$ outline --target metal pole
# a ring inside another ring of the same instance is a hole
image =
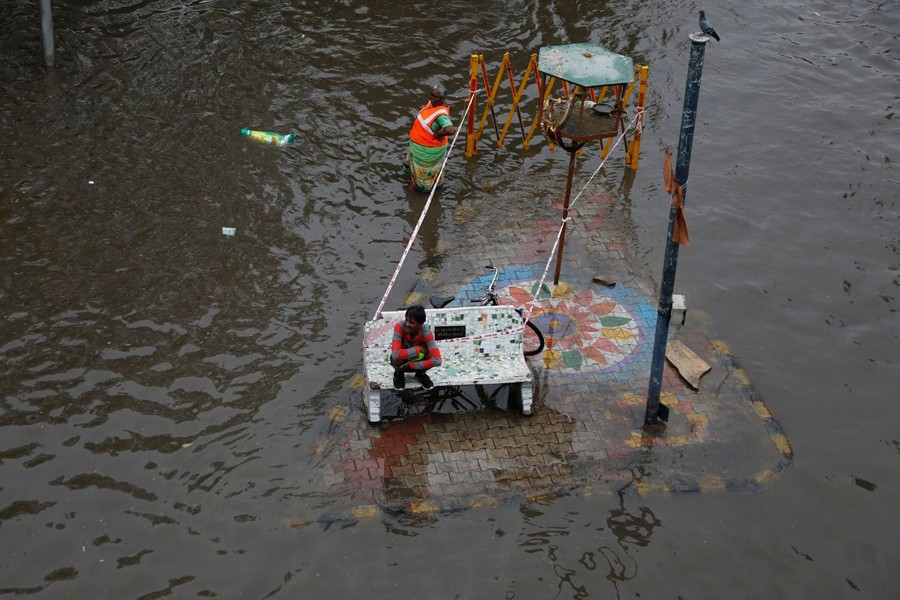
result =
[[[562,217],[563,222],[561,230],[560,240],[554,277],[554,285],[558,285],[560,275],[567,223],[568,213],[572,183],[574,168],[575,158],[577,151],[574,147],[570,152],[570,163],[568,171],[568,175]]]
[[[670,205],[670,210],[656,327],[645,415],[645,424],[654,424],[668,420],[668,408],[659,403],[668,333],[670,321],[679,245],[672,241],[676,217],[676,208]],[[682,202],[686,201],[688,176],[705,49],[705,43],[711,38],[701,33],[693,33],[689,36],[692,43],[676,162],[676,179],[683,189]]]
[[[48,68],[54,66],[55,61],[54,56],[53,26],[52,19],[52,15],[51,0],[40,0],[42,23],[42,36],[45,64]]]

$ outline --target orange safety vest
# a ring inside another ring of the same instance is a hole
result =
[[[430,101],[429,101],[414,120],[409,136],[411,141],[423,146],[434,147],[439,147],[447,144],[447,137],[437,138],[432,131],[431,126],[435,120],[441,115],[450,116],[449,106],[445,105],[433,107]]]

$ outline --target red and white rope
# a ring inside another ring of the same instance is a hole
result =
[[[563,227],[567,222],[572,220],[571,217],[567,217],[561,220],[557,235],[540,280],[531,301],[526,308],[524,316],[526,321],[530,318],[542,289],[546,278],[562,237]],[[573,200],[571,202],[569,206],[570,211],[590,183],[603,167],[608,158],[635,123],[640,124],[642,120],[643,109],[641,107],[635,117],[623,131],[612,146],[607,154],[607,158],[603,158],[600,164],[592,174]]]
[[[381,314],[388,297],[395,283],[399,273],[406,259],[422,225],[433,198],[438,188],[437,182],[440,182],[448,160],[455,144],[463,128],[461,125],[457,130],[455,135],[452,141],[439,171],[433,187],[401,257],[384,294],[375,313],[373,320],[381,319]],[[475,93],[470,93],[470,99],[460,123],[464,123],[471,107],[475,99]]]

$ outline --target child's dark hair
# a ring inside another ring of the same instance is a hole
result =
[[[421,305],[413,305],[407,309],[405,314],[406,318],[410,318],[420,324],[424,324],[426,320],[426,313],[424,309]]]

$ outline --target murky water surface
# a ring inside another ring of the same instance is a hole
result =
[[[900,437],[898,433],[898,207],[897,48],[900,12],[893,2],[791,2],[759,7],[733,1],[706,8],[723,40],[708,46],[687,201],[693,244],[681,252],[677,287],[735,353],[795,446],[794,464],[762,493],[639,496],[627,484],[619,495],[500,507],[427,518],[400,515],[302,527],[294,520],[299,504],[328,513],[332,499],[316,496],[317,442],[329,439],[329,416],[338,406],[361,410],[347,384],[361,370],[361,325],[374,313],[425,198],[407,192],[399,169],[411,116],[433,81],[443,81],[461,112],[471,53],[483,53],[493,71],[507,50],[520,77],[531,53],[548,44],[595,42],[651,67],[641,168],[631,182],[621,161],[611,161],[600,185],[624,198],[634,268],[658,279],[668,211],[661,185],[662,149],[676,146],[691,30],[697,29],[695,5],[683,3],[527,3],[251,2],[150,0],[54,2],[58,68],[44,74],[37,3],[3,3],[0,182],[2,332],[0,338],[0,594],[84,598],[368,596],[458,598],[715,597],[896,597]],[[459,151],[388,303],[392,308],[423,274],[460,278],[465,251],[448,243],[465,237],[465,211],[514,211],[552,200],[564,190],[566,159],[538,137],[530,150],[486,144],[471,162]],[[256,145],[238,136],[242,127],[300,133],[299,143],[285,148]]]

